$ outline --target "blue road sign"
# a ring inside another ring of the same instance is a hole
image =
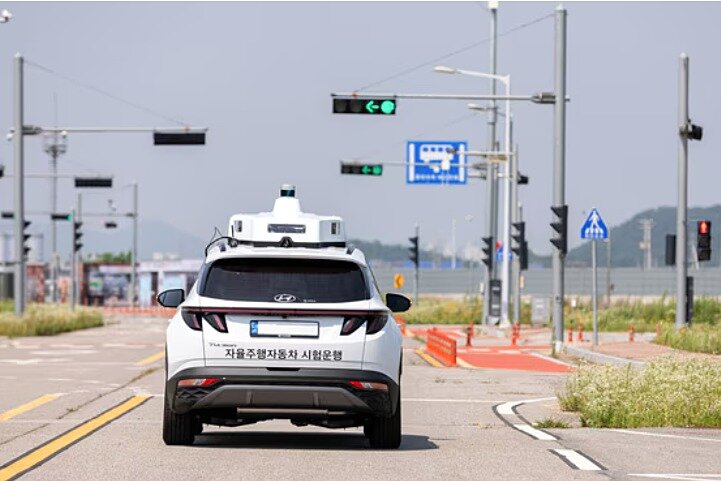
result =
[[[467,184],[467,177],[466,158],[467,142],[463,141],[407,141],[407,175],[406,179],[408,184]]]
[[[580,232],[581,239],[601,239],[605,240],[608,239],[609,233],[607,226],[601,217],[597,209],[593,208],[590,212],[587,219],[582,226]]]
[[[504,250],[503,246],[502,245],[497,248],[496,253],[496,260],[500,262],[501,261],[503,260]],[[509,259],[513,259],[513,254],[511,251],[509,254]]]

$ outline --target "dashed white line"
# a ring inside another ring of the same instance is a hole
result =
[[[538,440],[549,441],[556,441],[558,438],[550,434],[535,428],[527,424],[514,424],[513,426],[517,429],[528,434]]]
[[[552,451],[564,459],[569,464],[577,469],[587,471],[602,471],[603,468],[582,454],[572,449],[553,449]]]
[[[676,435],[672,434],[657,433],[638,431],[634,431],[622,429],[609,429],[612,431],[627,434],[644,436],[657,437],[679,439],[683,439],[697,441],[701,441],[714,442],[721,443],[721,438],[709,438],[693,436]]]

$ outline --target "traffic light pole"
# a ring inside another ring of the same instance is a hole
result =
[[[416,262],[415,269],[414,297],[415,304],[419,304],[419,295],[420,273],[420,267],[419,269],[420,261],[420,229],[419,224],[415,224],[415,235],[418,240],[418,262]]]
[[[493,237],[494,241],[498,238],[497,222],[498,218],[498,167],[494,164],[489,164],[486,175],[486,202],[487,206],[486,235]],[[488,4],[491,18],[490,67],[490,73],[494,75],[497,73],[497,5]],[[491,100],[488,118],[486,147],[488,151],[497,151],[496,140],[497,110],[495,100]],[[484,289],[483,320],[484,324],[490,324],[489,314],[490,316],[491,292],[490,285],[495,273],[494,262],[489,269],[485,269]],[[496,79],[490,79],[490,94],[496,96]]]
[[[513,225],[520,222],[519,215],[518,184],[518,146],[514,145],[513,153],[510,158],[510,171],[512,176],[511,183],[511,224]],[[520,318],[520,255],[513,255],[511,261],[511,285],[513,297],[513,308],[512,321],[514,324],[519,322]]]
[[[689,97],[689,57],[685,54],[681,54],[679,61],[679,96],[678,113],[679,131],[677,203],[676,236],[676,305],[675,326],[677,330],[685,326],[687,321],[687,228],[687,206],[688,164],[688,138],[685,134],[685,128],[689,121],[689,107],[688,103]]]
[[[24,229],[25,225],[24,208],[24,152],[23,135],[16,135],[14,139],[14,160],[15,180],[14,184],[15,230],[15,257],[14,292],[15,316],[21,316],[25,310],[25,279],[26,275],[24,249]],[[16,131],[22,132],[24,119],[23,57],[17,53],[14,58],[14,71],[15,75],[14,86],[14,123]]]
[[[553,205],[558,206],[565,205],[565,139],[566,117],[566,102],[558,101],[554,105],[554,153],[553,176]],[[560,249],[556,248],[552,250],[553,306],[552,316],[553,322],[553,338],[555,351],[560,351],[563,344],[564,332],[564,261],[565,254]],[[567,12],[563,7],[558,6],[555,13],[555,86],[554,90],[556,98],[566,99],[566,20]]]
[[[138,240],[138,184],[135,180],[132,185],[133,189],[133,209],[132,213],[133,221],[133,225],[131,259],[131,279],[129,296],[130,302],[130,307],[135,307],[136,303],[137,279],[137,262]]]

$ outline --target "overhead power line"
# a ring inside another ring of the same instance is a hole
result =
[[[37,63],[28,59],[24,59],[26,64],[59,78],[70,83],[85,89],[107,97],[116,101],[134,108],[148,114],[181,126],[188,127],[187,123],[134,102],[123,98],[99,88],[64,74],[58,72],[50,68]]]
[[[363,86],[354,91],[360,92],[408,74],[430,65],[433,65],[440,61],[480,46],[489,43],[492,37],[487,38],[444,54],[398,72],[394,74]],[[497,38],[500,38],[536,24],[554,16],[555,14],[551,13],[519,25],[499,34]]]

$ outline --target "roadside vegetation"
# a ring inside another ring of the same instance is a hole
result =
[[[482,300],[478,297],[468,297],[461,299],[445,299],[441,298],[423,297],[418,304],[414,304],[409,311],[400,315],[408,324],[467,324],[472,321],[478,323],[482,316]]]
[[[73,311],[69,307],[65,306],[38,304],[29,304],[25,313],[21,318],[16,318],[11,308],[6,310],[4,304],[0,309],[0,336],[17,337],[51,335],[94,327],[103,326],[103,316],[101,310],[92,308],[80,307]]]
[[[565,429],[570,427],[568,423],[564,420],[558,419],[551,417],[542,419],[534,424],[535,427],[541,429],[550,429],[554,428],[561,429]]]
[[[659,334],[655,340],[656,343],[668,346],[676,349],[693,352],[713,354],[721,354],[721,326],[717,325],[693,325],[689,328],[683,328],[677,331],[672,323],[662,327]]]
[[[673,356],[648,363],[644,368],[623,367],[604,365],[582,364],[568,379],[559,397],[562,410],[579,412],[583,426],[602,428],[677,427],[721,427],[721,367],[721,363],[705,359],[681,359]]]

